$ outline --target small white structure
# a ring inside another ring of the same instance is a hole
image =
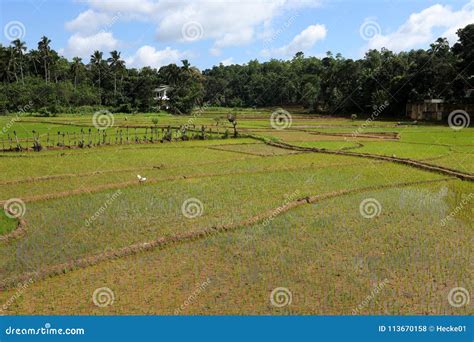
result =
[[[145,177],[143,177],[139,175],[137,175],[137,177],[139,181],[139,183],[142,183],[146,181],[148,179]]]
[[[157,94],[156,95],[154,99],[158,101],[159,100],[169,100],[169,98],[167,95],[167,90],[168,92],[170,90],[170,86],[166,85],[161,85],[153,91]]]
[[[168,100],[170,99],[167,94],[167,93],[171,88],[170,86],[166,85],[160,85],[159,87],[154,89],[155,95],[154,100],[159,102],[160,107],[164,107],[165,109],[169,109]]]

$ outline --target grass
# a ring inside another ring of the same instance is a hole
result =
[[[13,218],[8,217],[5,212],[6,211],[1,210],[0,213],[0,236],[8,233],[14,230],[17,226],[17,221]]]
[[[444,301],[450,287],[457,285],[467,286],[472,279],[468,268],[469,252],[469,239],[459,239],[459,236],[472,236],[472,230],[466,217],[442,227],[438,221],[444,214],[441,209],[433,214],[430,201],[421,205],[411,193],[421,196],[431,193],[433,202],[443,187],[449,187],[449,196],[455,197],[458,192],[473,191],[456,182],[436,185],[370,192],[336,199],[315,205],[302,207],[276,218],[264,229],[256,226],[175,247],[111,261],[32,285],[15,307],[16,311],[32,314],[65,314],[69,312],[80,314],[172,314],[183,303],[199,284],[209,278],[210,284],[193,306],[187,307],[183,314],[316,314],[349,314],[361,303],[377,284],[388,278],[388,286],[360,312],[364,314],[473,314],[470,308],[455,309]],[[374,220],[366,220],[358,213],[358,202],[367,197],[376,197],[382,204],[382,214]],[[94,289],[106,285],[114,291],[116,298],[114,305],[106,308],[97,308],[91,302],[90,297]],[[292,305],[280,309],[270,305],[269,296],[273,288],[285,286],[293,293]],[[413,202],[400,203],[400,198],[413,198]]]
[[[361,190],[355,193],[300,206],[274,217],[266,224],[259,223],[209,237],[108,261],[35,282],[5,310],[9,314],[173,314],[200,283],[210,278],[210,285],[193,304],[185,308],[184,314],[351,314],[378,283],[388,279],[389,283],[375,299],[360,309],[360,314],[471,314],[468,307],[457,309],[447,305],[446,296],[450,288],[472,284],[472,274],[468,271],[469,243],[473,236],[472,221],[473,207],[470,199],[474,189],[472,183],[417,169],[402,165],[354,157],[313,153],[300,153],[267,145],[255,139],[241,138],[149,144],[124,144],[90,148],[0,153],[0,202],[19,197],[26,203],[27,232],[24,236],[0,245],[0,280],[11,279],[30,272],[166,236],[170,237],[226,224],[238,225],[249,218],[272,210],[292,200],[344,190]],[[399,126],[394,122],[375,122],[363,132],[397,132],[399,141],[310,134],[315,132],[350,133],[364,124],[363,120],[294,115],[292,128],[282,131],[271,130],[269,118],[272,109],[238,111],[240,132],[254,134],[296,145],[336,150],[348,148],[353,151],[425,160],[465,172],[472,172],[472,128],[455,132],[448,127],[429,125]],[[67,115],[50,118],[23,117],[11,126],[23,140],[33,129],[43,135],[58,129],[76,133],[91,123],[91,115]],[[153,117],[159,117],[159,126],[186,124],[192,117],[145,114],[141,115],[116,114],[115,123],[133,126],[150,125]],[[94,289],[105,286],[112,288],[117,299],[111,307],[99,308],[93,305],[91,298]],[[269,294],[275,287],[287,287],[293,294],[292,305],[279,309],[269,304]],[[383,210],[375,219],[366,219],[359,213],[359,205],[365,198],[376,198]],[[225,117],[220,124],[229,126],[225,119],[227,109],[213,108],[193,119],[200,124],[215,125],[215,117]],[[188,198],[197,198],[203,205],[202,215],[192,219],[183,216],[182,205]],[[17,223],[3,215],[0,219],[0,235],[12,230]],[[16,289],[0,290],[0,304],[12,297]],[[436,183],[400,187],[396,184],[429,180]],[[370,191],[361,189],[390,185],[396,187]],[[12,117],[0,117],[0,126],[8,124]],[[443,219],[454,211],[456,215],[443,226]],[[137,174],[147,177],[147,182],[139,184]]]

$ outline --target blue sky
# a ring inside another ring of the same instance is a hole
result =
[[[6,46],[11,39],[19,37],[26,42],[29,48],[35,48],[40,37],[46,34],[52,41],[52,47],[69,58],[77,55],[88,61],[88,56],[96,49],[106,52],[118,49],[129,66],[140,67],[147,65],[158,67],[186,58],[201,69],[220,63],[245,63],[252,59],[263,61],[272,58],[289,59],[298,51],[302,51],[307,55],[323,56],[328,50],[350,58],[360,58],[368,48],[386,47],[395,51],[409,50],[413,48],[426,47],[439,36],[446,36],[452,44],[456,39],[455,33],[457,29],[474,22],[474,0],[452,1],[423,1],[419,0],[387,1],[366,0],[360,1],[298,0],[248,0],[238,1],[134,0],[1,0],[0,19],[2,30],[1,43]]]

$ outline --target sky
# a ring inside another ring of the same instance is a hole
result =
[[[148,65],[156,68],[185,59],[200,69],[210,68],[214,65],[242,64],[254,59],[265,61],[272,58],[290,59],[300,50],[307,56],[324,56],[327,52],[340,53],[347,58],[361,58],[368,49],[385,47],[396,52],[418,48],[426,48],[440,36],[448,38],[451,44],[456,42],[456,30],[474,22],[474,0],[450,1],[408,0],[347,0],[343,1],[319,0],[147,0],[0,0],[1,44],[8,45],[11,40],[18,38],[26,42],[29,49],[37,47],[37,43],[43,34],[51,39],[53,48],[69,59],[78,55],[87,63],[94,50],[104,51],[104,55],[113,50],[119,50],[128,67],[140,68]]]

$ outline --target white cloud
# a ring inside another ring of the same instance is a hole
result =
[[[254,32],[257,27],[280,13],[286,4],[285,0],[268,1],[264,0],[253,0],[255,1],[229,2],[207,1],[203,5],[203,1],[187,2],[176,2],[174,6],[169,8],[164,14],[158,25],[157,32],[158,39],[169,41],[178,40],[183,40],[183,28],[189,22],[198,22],[202,27],[201,39],[212,39],[215,43],[215,48],[244,45],[252,41],[254,37]]]
[[[156,25],[156,35],[159,41],[170,42],[176,41],[185,42],[194,42],[200,40],[208,39],[214,42],[213,51],[217,52],[223,48],[231,46],[241,46],[249,43],[262,36],[261,31],[268,29],[273,18],[287,12],[297,10],[301,8],[318,6],[321,0],[257,0],[235,1],[185,0],[86,0],[91,8],[66,24],[67,28],[83,35],[90,34],[104,25],[109,25],[110,17],[120,12],[120,20],[146,20]],[[203,29],[196,39],[186,39],[183,35],[183,27],[190,22],[198,22]]]
[[[66,28],[71,31],[78,31],[84,34],[89,34],[93,33],[102,28],[108,26],[112,23],[113,18],[110,14],[106,13],[99,13],[92,10],[88,10],[81,13],[73,20],[66,23]]]
[[[163,1],[159,2],[151,0],[86,0],[93,8],[106,12],[136,13],[135,14],[141,13],[148,15],[153,13],[166,6],[162,6]]]
[[[156,50],[153,46],[145,45],[138,49],[134,55],[127,58],[125,60],[128,65],[139,68],[143,67],[148,66],[155,68],[159,68],[162,66],[167,65],[171,63],[177,63],[181,60],[187,58],[188,54],[187,52],[181,52],[175,49],[168,47],[162,50]]]
[[[302,51],[306,51],[311,48],[319,41],[324,40],[327,34],[327,30],[325,26],[317,24],[318,25],[311,25],[294,37],[290,43],[279,48],[273,49],[267,49],[262,51],[262,55],[269,56],[275,55],[280,56],[289,56],[293,55],[297,52]]]
[[[232,57],[225,59],[220,62],[222,64],[225,66],[227,66],[233,64],[234,64],[233,59]]]
[[[70,37],[68,41],[67,47],[63,50],[66,57],[73,57],[78,56],[86,59],[96,50],[107,52],[117,49],[119,45],[119,41],[113,37],[112,33],[108,32],[100,32],[94,35],[84,36],[80,34],[75,34]]]
[[[368,43],[365,49],[379,49],[383,47],[387,48],[396,52],[422,46],[433,42],[439,35],[435,36],[434,29],[443,29],[442,37],[446,37],[451,44],[457,41],[456,30],[474,22],[474,0],[472,0],[458,11],[453,10],[450,6],[437,4],[425,9],[418,13],[411,14],[408,20],[397,29],[397,31],[385,35],[381,33],[376,34]]]

